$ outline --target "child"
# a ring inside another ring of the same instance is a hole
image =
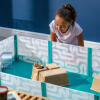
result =
[[[58,10],[56,13],[55,18],[56,19],[52,21],[49,26],[50,26],[51,36],[51,41],[59,42],[64,43],[75,45],[84,46],[84,42],[82,32],[83,31],[81,27],[80,27],[78,23],[75,22],[76,18],[76,12],[74,8],[69,4],[66,4],[64,5],[59,9]]]

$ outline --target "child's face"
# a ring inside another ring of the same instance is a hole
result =
[[[67,22],[61,17],[58,15],[56,15],[55,18],[56,29],[60,32],[65,33],[68,29],[71,24],[72,23]]]

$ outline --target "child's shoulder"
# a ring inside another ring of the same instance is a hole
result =
[[[56,31],[55,20],[52,20],[50,24],[49,25],[51,31],[55,33]]]
[[[50,24],[48,25],[51,27],[55,28],[55,20],[52,20]]]
[[[76,22],[75,21],[73,28],[73,32],[78,35],[83,32],[83,30],[81,26]]]
[[[83,30],[81,26],[76,22],[75,21],[73,28],[76,30]]]
[[[52,20],[50,24],[51,25],[55,25],[55,20]]]

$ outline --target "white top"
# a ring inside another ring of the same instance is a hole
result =
[[[77,36],[81,34],[79,33],[82,33],[83,29],[79,26],[79,24],[75,22],[75,24],[73,26],[71,25],[66,33],[64,33],[64,34],[60,32],[56,29],[55,20],[54,20],[49,24],[50,28],[50,31],[54,33],[54,35],[55,33],[57,37],[57,41],[63,43],[75,45],[79,45],[78,44]]]

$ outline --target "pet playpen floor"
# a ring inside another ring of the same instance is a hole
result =
[[[100,93],[98,93],[94,91],[90,90],[93,79],[88,77],[88,76],[78,74],[70,72],[66,72],[68,73],[68,76],[70,84],[69,86],[63,86],[65,87],[77,90],[86,92],[96,94],[94,95],[100,96]],[[3,69],[3,72],[14,75],[26,78],[31,79],[32,71],[32,65],[33,64],[22,61],[19,60],[19,61],[14,62],[12,65],[7,68]]]

